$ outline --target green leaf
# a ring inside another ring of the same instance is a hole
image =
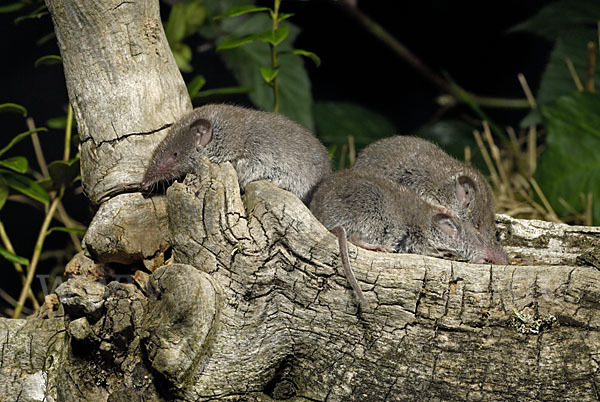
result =
[[[203,91],[199,91],[193,98],[194,99],[206,98],[211,97],[217,95],[217,96],[222,95],[230,95],[245,94],[250,92],[253,89],[249,87],[226,87],[222,88],[211,89]]]
[[[328,145],[336,144],[341,145],[346,144],[348,136],[353,136],[357,147],[361,148],[378,139],[391,136],[396,134],[396,130],[392,123],[383,116],[357,104],[342,102],[316,102],[314,108],[314,113],[318,136]]]
[[[270,43],[275,46],[282,42],[289,34],[290,30],[288,25],[283,25],[275,30],[269,30],[262,33],[258,35],[258,39],[262,41]]]
[[[59,117],[51,118],[46,121],[46,124],[49,128],[53,129],[64,130],[66,127],[66,120],[67,122],[66,116],[61,116]]]
[[[202,0],[194,0],[189,2],[185,3],[185,21],[186,25],[185,30],[185,37],[197,31],[200,26],[202,26],[206,18],[206,8]]]
[[[177,65],[181,71],[185,72],[189,72],[193,71],[193,67],[191,66],[190,62],[192,58],[192,53],[191,48],[187,45],[183,43],[178,43],[173,46],[172,51],[174,57]]]
[[[30,130],[19,134],[12,138],[8,145],[1,149],[0,150],[0,156],[7,152],[10,148],[23,139],[33,133],[46,131],[48,130],[44,127],[40,127],[33,130]]]
[[[585,31],[575,31],[561,37],[557,41],[554,49],[551,54],[550,59],[542,78],[537,96],[537,100],[538,104],[544,104],[554,100],[563,95],[569,94],[577,90],[576,85],[566,63],[567,58],[571,60],[583,85],[585,85],[587,66],[587,43],[598,39],[598,33],[595,29]],[[600,69],[597,68],[595,74],[595,81],[600,83]]]
[[[546,147],[540,158],[540,162],[536,172],[536,179],[555,211],[560,214],[570,213],[559,200],[563,199],[576,210],[582,211],[582,204],[580,194],[592,193],[593,201],[593,220],[595,225],[600,224],[600,179],[600,112],[600,95],[596,93],[577,92],[559,98],[555,101],[541,107],[542,114],[547,132],[546,141]]]
[[[0,173],[3,177],[7,185],[17,191],[18,191],[31,198],[42,203],[47,206],[49,202],[49,198],[48,194],[38,183],[26,176],[14,173],[8,170],[0,169]]]
[[[256,12],[267,11],[271,11],[271,9],[267,7],[259,7],[252,5],[242,5],[240,6],[234,6],[227,10],[224,14],[213,17],[215,20],[227,17],[233,17],[238,16],[249,13]]]
[[[270,84],[274,80],[278,73],[280,69],[280,67],[275,68],[265,67],[260,67],[260,71],[262,76],[266,83]]]
[[[9,188],[3,181],[1,182],[0,183],[0,210],[2,209],[6,202],[9,194]]]
[[[21,114],[25,117],[27,116],[27,112],[26,108],[20,105],[12,103],[3,103],[5,104],[0,104],[0,113],[17,113]]]
[[[317,67],[320,66],[321,62],[320,58],[314,53],[312,52],[300,49],[293,49],[292,54],[298,55],[311,58]]]
[[[41,38],[36,41],[36,46],[41,46],[51,40],[56,39],[56,35],[54,31],[53,31],[49,33],[41,37]]]
[[[280,22],[289,18],[293,16],[295,14],[289,13],[282,13],[284,14],[279,14],[278,18],[278,22]]]
[[[48,66],[60,64],[62,63],[62,59],[60,56],[54,55],[46,55],[36,60],[34,64],[35,67],[38,67],[42,65]]]
[[[58,187],[61,185],[68,186],[72,184],[75,179],[80,173],[80,163],[79,156],[75,158],[68,161],[58,160],[60,161],[54,161],[48,165],[49,173],[54,185]]]
[[[85,235],[86,231],[85,229],[72,228],[62,227],[52,227],[46,232],[46,236],[52,233],[53,232],[61,232],[72,233],[80,235]]]
[[[243,45],[249,43],[255,42],[260,39],[260,35],[256,34],[245,36],[240,38],[226,39],[222,40],[218,45],[216,50],[218,51],[222,50],[233,49]]]
[[[472,158],[471,163],[481,171],[486,172],[488,171],[476,141],[473,135],[473,131],[477,128],[460,120],[442,120],[419,128],[416,133],[419,136],[437,144],[453,157],[460,160],[464,160],[465,154],[465,147],[470,147],[472,154]]]
[[[25,266],[29,266],[29,260],[23,257],[18,256],[15,254],[1,247],[0,248],[0,255],[9,261],[15,263]]]
[[[289,54],[280,54],[278,61],[280,68],[278,75],[279,95],[279,112],[298,122],[310,130],[314,129],[314,123],[312,115],[312,99],[310,82],[301,56]],[[232,72],[241,86],[253,88],[249,95],[255,105],[265,110],[273,110],[273,92],[271,87],[266,85],[260,71],[260,66],[271,65],[271,55],[269,47],[262,43],[250,43],[245,46],[223,51],[223,57],[227,66]],[[232,35],[238,37],[270,29],[272,23],[268,16],[261,14],[255,14],[232,27]],[[278,46],[278,50],[291,52],[291,45],[299,30],[289,23],[290,33],[286,39]]]
[[[29,14],[16,18],[14,22],[17,24],[18,23],[25,20],[30,19],[38,19],[47,14],[48,14],[48,10],[44,4],[43,6],[39,7]]]
[[[12,4],[8,4],[4,6],[0,6],[0,14],[15,13],[13,12],[18,11],[21,9],[25,6],[25,3],[14,3]]]
[[[170,12],[168,20],[165,27],[165,33],[168,41],[172,48],[174,44],[181,42],[185,36],[186,26],[186,16],[185,3],[179,2],[173,5]]]
[[[509,32],[524,31],[530,32],[542,36],[549,40],[553,40],[567,31],[574,29],[580,29],[586,25],[590,27],[595,27],[600,18],[600,2],[596,1],[582,0],[561,0],[549,4],[543,8],[533,17],[511,28]]]
[[[25,4],[21,2],[17,3],[9,4],[4,6],[0,6],[0,13],[9,13],[17,11],[21,9],[25,6]]]
[[[201,75],[198,75],[187,84],[188,93],[191,98],[195,97],[198,93],[201,88],[205,85],[206,81],[205,77]]]
[[[26,158],[21,156],[15,156],[17,157],[12,157],[4,160],[0,160],[0,166],[3,166],[13,170],[19,173],[26,173],[28,166],[28,162]]]

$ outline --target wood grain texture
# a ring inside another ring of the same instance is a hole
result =
[[[251,183],[242,197],[232,165],[204,164],[195,175],[171,186],[167,194],[167,212],[175,264],[165,265],[150,275],[139,273],[131,283],[99,282],[93,276],[73,277],[57,289],[64,321],[36,318],[24,323],[0,319],[0,338],[5,340],[0,352],[0,389],[12,396],[25,387],[48,356],[48,338],[63,344],[48,370],[47,400],[251,400],[333,401],[478,400],[596,400],[599,380],[597,358],[600,348],[600,273],[595,266],[568,264],[564,261],[586,261],[573,256],[578,253],[586,254],[598,238],[596,229],[499,217],[513,265],[474,264],[415,255],[377,253],[350,246],[350,260],[357,279],[372,309],[363,312],[344,276],[335,236],[327,231],[295,196],[264,181]],[[37,337],[42,325],[55,325],[40,341],[25,345],[22,337]],[[514,256],[528,254],[537,265],[518,265],[526,260]],[[556,257],[562,248],[566,250],[562,259]],[[545,258],[557,263],[546,265]]]

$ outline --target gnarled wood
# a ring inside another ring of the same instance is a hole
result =
[[[377,253],[350,246],[350,264],[373,310],[361,311],[341,266],[336,238],[317,222],[305,206],[291,194],[266,182],[251,182],[242,200],[234,171],[230,164],[216,165],[208,163],[195,174],[171,186],[167,194],[170,235],[176,264],[164,266],[148,277],[136,276],[138,285],[112,282],[105,286],[88,277],[71,279],[56,290],[65,312],[66,346],[54,364],[65,374],[59,376],[63,390],[80,390],[71,400],[83,400],[86,394],[103,401],[129,390],[129,397],[143,395],[152,400],[263,400],[267,398],[301,400],[401,400],[428,399],[455,400],[595,400],[599,369],[594,358],[600,352],[600,272],[593,266],[554,265],[504,266],[465,263],[421,256]],[[595,228],[569,230],[565,225],[549,224],[540,234],[566,244],[584,235],[596,240]],[[532,244],[502,232],[511,254],[525,246],[540,263],[548,251],[533,252]],[[2,378],[20,378],[25,368],[9,364],[0,374],[0,388],[15,392]],[[501,217],[505,228],[511,225],[514,233],[544,224]],[[62,399],[67,392],[49,388],[46,396]],[[12,339],[15,328],[0,329],[2,339]],[[30,353],[46,353],[38,347]],[[102,382],[90,381],[100,375]],[[93,375],[82,374],[91,368]]]

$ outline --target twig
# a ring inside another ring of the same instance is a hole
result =
[[[488,124],[485,120],[483,123],[485,137],[489,145],[491,153],[496,165],[501,179],[504,184],[504,187],[508,194],[507,194],[510,199],[514,199],[514,194],[512,190],[510,181],[505,171],[501,160],[499,151],[498,147],[494,143],[490,129]]]
[[[527,149],[529,173],[529,177],[533,177],[534,174],[537,168],[537,130],[534,124],[529,127],[527,146]]]
[[[586,83],[585,88],[587,92],[595,92],[594,86],[596,57],[596,45],[592,42],[588,42],[587,47],[587,70]]]
[[[583,92],[584,88],[582,83],[572,62],[570,58],[566,58],[565,61],[566,63],[573,80],[579,92]]]
[[[356,152],[355,145],[354,136],[350,135],[348,137],[348,143],[349,159],[349,163],[351,167],[354,166],[355,161],[356,157]]]
[[[537,104],[534,97],[532,92],[526,80],[524,75],[521,73],[518,74],[518,79],[525,94],[528,102],[529,106],[533,109],[537,108]]]
[[[475,130],[473,133],[476,140],[478,146],[482,154],[482,156],[490,173],[491,178],[496,188],[500,189],[500,182],[496,170],[488,152],[484,144],[479,131]]]
[[[530,178],[529,181],[531,184],[534,190],[542,202],[543,205],[546,210],[547,215],[554,221],[557,222],[561,222],[561,221],[556,214],[534,178]]]

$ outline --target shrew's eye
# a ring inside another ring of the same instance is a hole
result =
[[[178,156],[178,152],[176,150],[173,154],[174,157],[177,157]]]

